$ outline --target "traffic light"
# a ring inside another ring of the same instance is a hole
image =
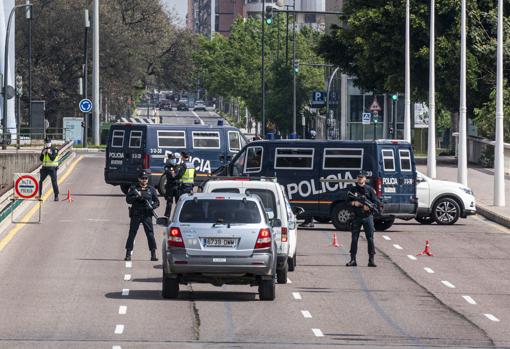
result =
[[[393,94],[391,98],[392,98],[393,101],[397,101],[398,99],[398,94],[394,93],[396,94]]]
[[[299,73],[299,61],[297,58],[294,62],[293,70],[296,75]]]
[[[266,6],[265,13],[265,20],[266,24],[271,25],[273,22],[273,6]]]

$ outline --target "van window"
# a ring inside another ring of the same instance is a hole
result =
[[[258,147],[249,147],[247,150],[244,173],[256,173],[261,171],[262,165],[263,153],[263,149],[264,148],[256,146]]]
[[[385,171],[395,171],[395,164],[394,153],[392,149],[382,149],[382,153],[384,168]]]
[[[355,148],[328,148],[324,149],[323,162],[323,169],[340,169],[361,170],[363,167],[363,149]]]
[[[234,131],[229,131],[228,133],[229,147],[229,151],[232,152],[238,152],[241,148],[240,136],[238,132]]]
[[[113,131],[112,140],[112,147],[123,147],[125,130],[115,130]]]
[[[193,148],[202,149],[220,149],[220,141],[219,132],[202,132],[192,131],[193,143]]]
[[[401,149],[399,150],[400,162],[400,167],[401,171],[405,172],[409,172],[412,170],[411,165],[411,160],[410,151],[405,149]]]
[[[299,169],[297,170],[313,169],[313,164],[314,148],[276,148],[275,153],[275,169]]]
[[[186,148],[185,131],[181,131],[177,130],[173,131],[162,131],[158,130],[157,133],[158,148],[164,147],[175,148]]]
[[[264,189],[247,189],[246,192],[247,195],[257,195],[261,200],[265,208],[270,208],[273,212],[275,216],[275,218],[280,218],[276,216],[278,213],[276,205],[276,201],[274,193],[270,190]]]
[[[226,193],[240,193],[239,189],[235,188],[218,188],[211,191],[213,193],[219,192]]]
[[[129,148],[139,148],[141,147],[142,131],[134,131],[134,130],[130,132]]]

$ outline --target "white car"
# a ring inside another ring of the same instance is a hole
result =
[[[249,178],[229,179],[223,179],[219,176],[216,180],[210,180],[206,182],[203,188],[203,193],[216,193],[220,192],[229,193],[236,193],[258,195],[267,209],[271,209],[274,213],[275,218],[281,220],[281,227],[274,226],[275,238],[277,245],[277,279],[278,283],[287,283],[287,271],[294,271],[296,264],[297,234],[297,229],[296,214],[302,213],[304,209],[296,208],[292,209],[284,191],[275,179],[266,179],[254,180]]]
[[[417,170],[417,186],[418,208],[416,216],[416,220],[423,224],[430,224],[435,221],[437,224],[446,225],[454,224],[460,218],[465,218],[469,215],[476,214],[476,203],[474,195],[471,189],[459,183],[431,179]]]

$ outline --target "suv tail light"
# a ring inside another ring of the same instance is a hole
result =
[[[169,229],[167,244],[168,247],[179,247],[183,248],[185,247],[183,239],[179,228],[173,227]]]
[[[288,242],[288,228],[286,227],[282,227],[281,230],[281,242]]]
[[[146,169],[150,168],[150,155],[146,153],[145,153],[143,157],[143,168]]]
[[[270,248],[272,242],[271,233],[269,229],[261,229],[259,232],[255,246],[255,249]]]
[[[376,179],[375,188],[377,196],[380,199],[382,196],[382,179],[381,177],[377,177]]]

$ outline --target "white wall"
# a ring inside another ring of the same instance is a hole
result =
[[[15,4],[15,0],[0,0],[0,71],[3,76],[4,68],[5,44],[5,40],[8,18],[11,11]],[[15,85],[15,35],[15,20],[13,16],[11,24],[11,29],[9,43],[9,64],[8,85],[13,86]],[[15,133],[16,122],[15,121],[15,99],[13,98],[8,100],[8,104],[7,127],[10,129],[11,133]],[[4,114],[3,107],[3,99],[0,95],[0,119],[2,119]]]

